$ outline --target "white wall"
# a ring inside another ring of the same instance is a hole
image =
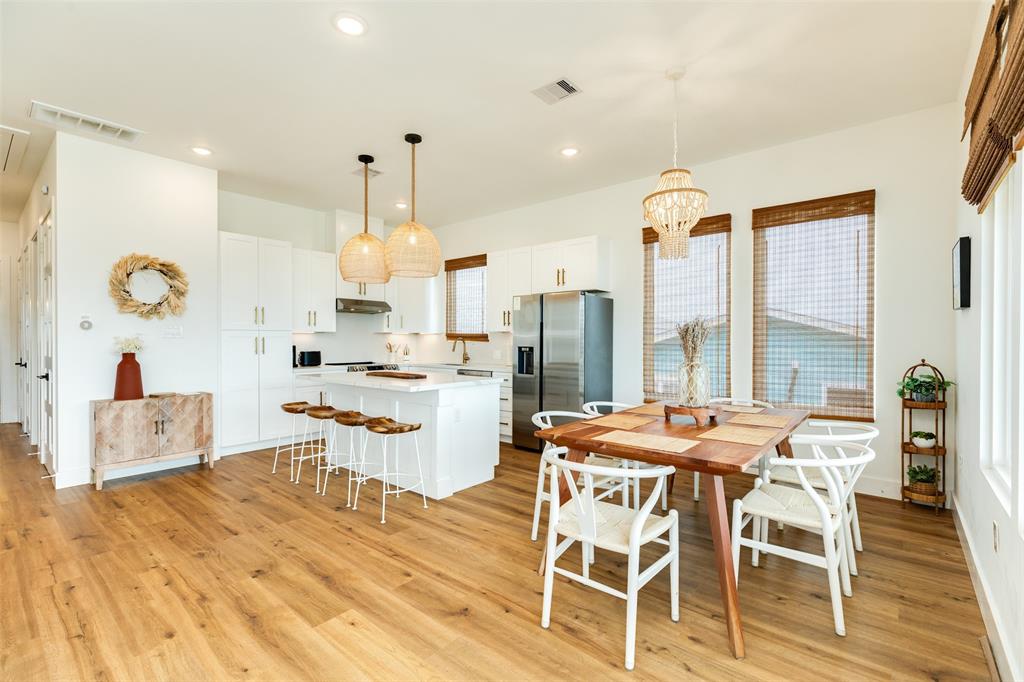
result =
[[[334,250],[334,227],[333,212],[317,210],[221,190],[218,193],[218,224],[219,230],[289,241],[297,248],[312,250],[329,251]]]
[[[981,428],[981,413],[986,402],[980,378],[983,366],[982,287],[987,274],[982,268],[981,256],[986,237],[981,218],[976,209],[961,199],[956,191],[956,237],[967,236],[971,238],[972,308],[955,311],[956,371],[958,382],[956,392],[959,404],[956,459],[957,481],[954,493],[954,504],[963,536],[968,540],[965,549],[974,564],[980,595],[994,651],[1004,680],[1024,680],[1024,587],[1021,583],[1024,568],[1024,513],[1019,496],[1004,503],[995,493],[983,468],[984,440]],[[988,7],[982,4],[975,28],[975,41],[964,69],[958,102],[962,102],[965,98],[988,13]],[[958,174],[963,173],[969,145],[966,141],[959,146],[955,167]],[[993,544],[994,524],[998,528],[999,546],[997,551]],[[951,134],[959,136],[959,117]]]
[[[57,449],[58,465],[57,488],[81,484],[90,481],[89,400],[112,397],[118,355],[114,348],[114,336],[142,335],[146,348],[139,354],[144,391],[218,391],[218,279],[217,178],[216,171],[58,132],[57,137],[56,254],[57,393]],[[190,283],[186,312],[180,317],[148,320],[118,312],[107,290],[110,269],[118,259],[135,251],[176,262],[185,271]],[[153,466],[119,470],[111,478],[174,465]],[[162,334],[178,326],[183,330],[182,338],[165,338]],[[88,316],[95,326],[86,332],[78,326],[83,316]]]
[[[19,224],[11,222],[0,222],[0,422],[11,422],[17,420],[16,369],[13,363],[17,361],[16,338],[17,312],[17,297],[15,287],[17,258],[20,250]]]
[[[876,414],[881,436],[876,442],[879,456],[864,476],[863,491],[895,498],[899,494],[900,460],[898,449],[900,405],[894,390],[905,369],[924,357],[951,375],[955,374],[949,255],[954,231],[953,198],[959,185],[956,143],[960,106],[950,104],[693,167],[695,183],[710,193],[709,214],[731,213],[733,229],[732,290],[732,382],[735,396],[752,394],[752,256],[751,209],[867,189],[876,189]],[[655,176],[438,228],[437,232],[445,259],[593,234],[601,235],[611,242],[615,332],[614,399],[634,402],[642,399],[642,198],[655,188]],[[511,345],[507,334],[494,343],[469,345],[471,356],[482,361],[506,360]],[[450,360],[454,356],[441,337],[423,337],[417,341],[418,360]]]

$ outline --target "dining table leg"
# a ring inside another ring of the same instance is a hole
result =
[[[731,651],[736,658],[745,658],[745,648],[731,548],[731,539],[722,477],[717,475],[704,474],[703,481],[715,558]]]
[[[559,485],[557,493],[559,506],[561,506],[563,500],[568,500],[571,494],[569,490],[569,485],[564,476],[559,478]],[[583,462],[588,454],[585,450],[569,449],[565,458],[567,461],[578,462]],[[546,549],[547,543],[545,542],[542,552],[538,569],[538,575],[543,576],[545,567]],[[572,472],[573,480],[578,480],[579,472]]]

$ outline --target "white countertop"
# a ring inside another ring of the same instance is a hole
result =
[[[318,372],[302,372],[297,374],[298,380],[310,383],[326,383],[361,388],[407,392],[417,392],[485,385],[502,383],[500,378],[465,376],[439,372],[421,372],[427,375],[425,379],[408,380],[384,377],[370,376],[363,372],[333,371],[329,370]]]

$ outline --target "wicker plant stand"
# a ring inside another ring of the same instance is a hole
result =
[[[901,495],[904,507],[908,501],[929,505],[934,508],[936,515],[945,508],[946,496],[945,492],[946,420],[946,391],[942,386],[945,380],[941,372],[922,358],[921,362],[909,368],[904,375],[904,379],[918,375],[931,374],[937,378],[939,385],[931,401],[915,401],[913,396],[902,398],[901,423],[901,476],[902,488]],[[915,457],[933,461],[937,476],[936,484],[909,483],[906,473],[907,467],[915,462]],[[921,448],[914,445],[910,434],[915,430],[915,411],[919,416],[917,420],[920,424],[926,419],[933,421],[936,440],[934,447],[928,448]]]

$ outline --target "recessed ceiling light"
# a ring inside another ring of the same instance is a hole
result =
[[[360,18],[351,14],[339,14],[334,19],[334,26],[341,32],[350,36],[361,36],[366,32],[367,28],[366,23]]]
[[[405,209],[409,206],[406,202],[402,201],[399,201],[394,204],[395,208],[400,209]]]
[[[198,146],[190,148],[194,153],[201,156],[210,156],[213,152],[209,148]]]
[[[576,156],[579,152],[578,148],[572,147],[567,147],[562,149],[560,153],[564,156],[570,158]]]

